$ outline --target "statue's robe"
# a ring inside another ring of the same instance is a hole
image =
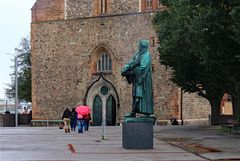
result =
[[[129,83],[132,84],[132,88],[133,102],[132,101],[133,107],[138,99],[140,101],[137,108],[138,111],[135,112],[137,112],[145,114],[153,114],[153,101],[152,80],[152,73],[151,56],[149,52],[148,51],[148,45],[144,44],[146,45],[144,46],[139,47],[139,52],[136,53],[131,59],[124,67],[122,70],[122,74],[126,77]],[[141,46],[141,41],[140,44]]]

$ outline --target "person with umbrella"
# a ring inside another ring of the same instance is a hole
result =
[[[84,129],[84,125],[86,124],[85,121],[84,116],[89,114],[90,113],[90,109],[89,107],[84,105],[81,105],[76,107],[76,112],[78,113],[77,117],[78,129],[78,133],[83,133]]]

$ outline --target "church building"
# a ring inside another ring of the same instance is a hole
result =
[[[125,114],[131,111],[132,97],[132,88],[125,78],[121,76],[121,69],[138,50],[138,41],[142,39],[148,39],[150,43],[149,49],[152,59],[152,69],[154,108],[154,112],[158,125],[168,121],[170,117],[174,117],[187,123],[191,123],[195,121],[207,121],[211,110],[208,101],[194,94],[183,93],[176,85],[171,82],[171,73],[170,69],[159,63],[159,54],[157,50],[158,44],[157,36],[151,22],[155,13],[164,9],[159,0],[36,0],[32,10],[31,37],[32,83],[32,114],[33,120],[56,120],[61,119],[62,114],[66,107],[71,108],[81,104],[87,104],[91,109],[91,113],[93,125],[100,125],[104,119],[109,126],[119,125],[122,121]]]

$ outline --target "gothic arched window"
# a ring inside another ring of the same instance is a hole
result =
[[[153,9],[153,0],[146,0],[146,9]]]
[[[97,65],[97,71],[100,72],[111,72],[112,70],[112,62],[111,58],[109,54],[105,52],[102,52],[98,60]]]
[[[100,14],[106,14],[107,12],[107,0],[100,0]]]

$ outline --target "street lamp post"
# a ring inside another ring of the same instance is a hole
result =
[[[16,54],[15,55],[10,53],[6,53],[7,55],[11,55],[14,56],[15,64],[15,125],[17,128],[18,124],[18,110],[17,112],[18,104],[18,53],[19,52],[15,51]]]
[[[18,124],[18,110],[17,112],[18,104],[18,59],[17,58],[18,56],[17,51],[14,57],[15,57],[15,125],[17,128]]]

